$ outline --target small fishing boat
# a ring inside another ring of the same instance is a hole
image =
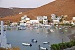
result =
[[[47,48],[41,47],[39,48],[42,50],[49,50]]]
[[[54,32],[54,30],[50,29],[51,32]]]
[[[43,42],[43,44],[49,44],[49,42]]]
[[[32,44],[26,43],[22,43],[22,45],[28,46],[32,46]]]
[[[19,29],[17,30],[26,30],[26,26],[21,26],[17,28]]]
[[[59,28],[60,31],[62,28]]]
[[[32,40],[33,43],[37,43],[37,40],[33,39]]]

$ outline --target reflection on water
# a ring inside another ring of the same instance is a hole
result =
[[[19,30],[9,30],[7,31],[7,35],[8,43],[9,41],[12,45],[13,46],[17,46],[21,48],[21,50],[38,50],[39,49],[38,45],[42,46],[40,47],[45,47],[49,49],[50,49],[49,45],[57,43],[61,43],[62,41],[62,37],[64,42],[71,40],[67,37],[70,33],[71,34],[74,33],[74,29],[66,28],[65,30],[64,28],[60,29],[56,28],[58,29],[50,28],[46,29],[48,28],[39,28],[37,29],[33,29]],[[27,46],[23,46],[22,43],[25,42],[30,43],[33,45],[31,47]],[[33,43],[32,44],[31,39],[36,39],[37,41],[37,43]],[[43,42],[47,42],[46,41],[51,43],[49,44],[43,44]],[[55,32],[51,32],[50,29],[53,29],[54,31]]]

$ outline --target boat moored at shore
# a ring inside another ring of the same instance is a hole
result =
[[[26,43],[22,43],[22,45],[27,46],[32,46],[32,44]]]
[[[49,42],[43,42],[43,44],[49,44]]]
[[[41,47],[39,48],[42,50],[49,50],[47,48]]]

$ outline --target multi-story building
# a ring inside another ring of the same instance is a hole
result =
[[[48,24],[48,21],[47,16],[43,16],[43,24],[46,25]]]
[[[23,15],[25,16],[21,17],[20,25],[26,26],[26,22],[30,20],[31,19],[26,16],[28,15]]]
[[[48,21],[47,16],[37,16],[37,20],[40,22],[41,20],[42,24],[47,25],[48,23]]]

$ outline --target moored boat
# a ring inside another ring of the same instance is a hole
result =
[[[43,42],[43,44],[49,44],[49,42]]]
[[[37,40],[33,39],[32,40],[33,43],[37,43]]]
[[[28,46],[32,46],[32,44],[26,43],[22,43],[22,45]]]
[[[50,29],[51,32],[54,32],[54,30]]]
[[[49,50],[47,48],[41,47],[39,48],[42,50]]]

